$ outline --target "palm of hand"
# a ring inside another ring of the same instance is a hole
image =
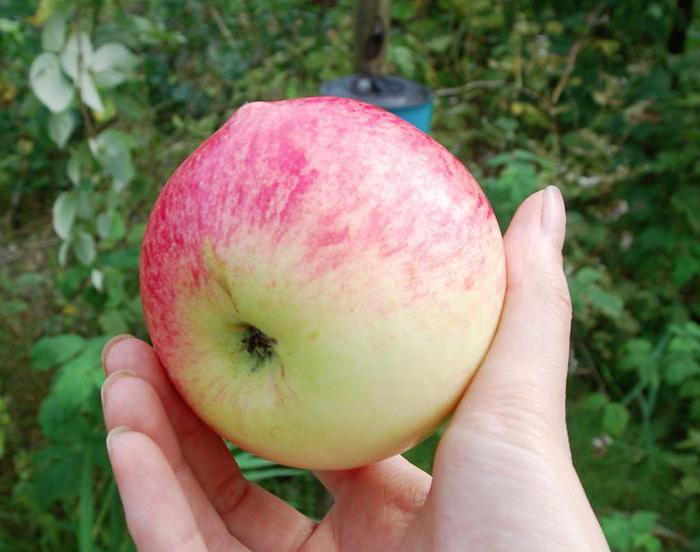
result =
[[[398,456],[357,470],[315,473],[334,497],[334,505],[320,524],[310,520],[277,498],[245,480],[223,442],[186,407],[169,382],[152,348],[134,338],[112,341],[105,349],[105,371],[110,375],[102,391],[110,457],[125,508],[129,529],[139,550],[251,550],[255,551],[336,550],[505,550],[608,549],[570,461],[564,417],[564,400],[570,309],[560,254],[564,230],[563,204],[555,189],[531,197],[519,210],[506,236],[509,289],[502,321],[487,358],[443,436],[436,455],[433,478]]]

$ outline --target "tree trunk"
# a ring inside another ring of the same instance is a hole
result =
[[[390,0],[356,0],[355,27],[356,54],[355,61],[355,69],[357,73],[374,74],[380,74],[384,70],[386,53],[388,45],[388,38],[390,22],[389,14]]]

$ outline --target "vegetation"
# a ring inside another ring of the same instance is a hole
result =
[[[565,265],[575,306],[569,390],[569,426],[575,462],[614,551],[692,550],[700,548],[700,254],[700,23],[688,0],[590,0],[559,2],[543,0],[395,0],[392,4],[392,33],[388,56],[391,72],[427,83],[437,92],[433,135],[466,162],[483,185],[505,229],[516,205],[532,191],[554,183],[564,191],[570,213]],[[242,102],[318,94],[320,82],[352,71],[352,1],[270,0],[258,1],[0,0],[0,309],[0,550],[129,550],[131,546],[106,458],[100,407],[100,350],[107,336],[126,331],[145,338],[136,283],[139,245],[150,204],[172,170]],[[237,451],[245,472],[311,516],[321,516],[331,502],[310,474],[276,466]],[[429,470],[437,436],[407,454]]]

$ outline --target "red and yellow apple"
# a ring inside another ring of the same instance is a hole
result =
[[[492,210],[476,181],[454,156],[425,133],[384,110],[355,101],[336,98],[309,98],[269,103],[250,103],[241,108],[176,170],[160,194],[148,222],[141,258],[141,292],[146,321],[153,344],[171,379],[189,406],[212,428],[245,450],[287,465],[319,469],[353,468],[402,452],[430,434],[454,409],[488,348],[500,316],[505,288],[505,263],[502,238]]]

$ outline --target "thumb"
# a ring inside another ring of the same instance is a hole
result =
[[[551,186],[528,198],[518,209],[504,238],[507,266],[507,289],[501,321],[489,352],[453,419],[454,424],[472,424],[472,415],[495,415],[509,431],[530,433],[540,428],[547,432],[554,431],[557,439],[566,439],[565,418],[565,395],[571,319],[571,303],[562,264],[562,249],[565,232],[565,213],[562,195],[556,187]]]

